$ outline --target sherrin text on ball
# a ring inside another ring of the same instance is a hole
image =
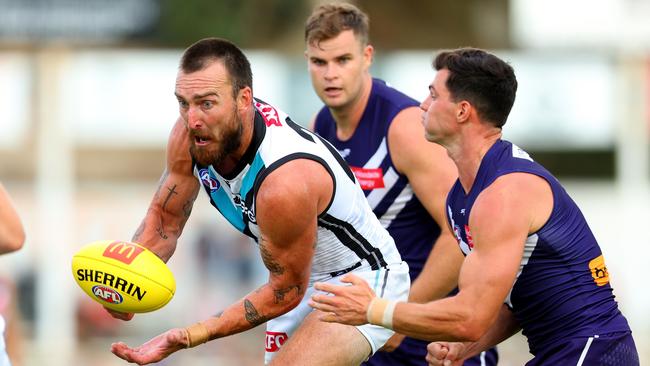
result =
[[[122,241],[104,240],[91,243],[83,247],[73,256],[72,265],[72,270],[75,281],[89,297],[110,309],[122,312],[144,313],[156,310],[167,304],[175,294],[175,280],[172,273],[164,262],[155,254],[146,248],[136,243]]]

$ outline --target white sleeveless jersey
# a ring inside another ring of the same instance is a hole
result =
[[[317,244],[312,264],[311,281],[342,274],[357,268],[368,268],[375,269],[402,262],[393,240],[374,215],[352,171],[334,148],[323,139],[293,122],[285,113],[259,100],[255,100],[254,132],[251,144],[231,176],[220,176],[212,166],[194,165],[194,172],[209,196],[212,203],[235,228],[258,241],[260,234],[255,215],[255,202],[256,194],[264,179],[282,164],[295,159],[309,159],[321,163],[332,177],[334,184],[333,197],[328,207],[318,218]]]

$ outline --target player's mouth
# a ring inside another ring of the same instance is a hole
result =
[[[325,95],[329,97],[334,97],[338,96],[342,93],[343,89],[338,87],[326,87],[324,90]]]
[[[211,139],[206,137],[200,136],[196,136],[195,134],[194,138],[194,142],[196,146],[204,146],[208,145],[211,141]]]

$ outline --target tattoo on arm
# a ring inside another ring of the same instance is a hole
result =
[[[177,196],[178,192],[176,190],[177,185],[175,184],[171,187],[169,187],[167,188],[168,192],[167,197],[166,197],[164,202],[162,205],[162,209],[164,210],[166,206],[170,199],[171,199],[172,195],[176,194]]]
[[[154,201],[158,201],[160,197],[161,193],[166,181],[169,174],[168,170],[165,170],[160,178],[158,187],[154,196]],[[162,239],[168,239],[168,236],[164,233],[163,229],[162,220],[159,225],[155,230],[159,235]],[[136,232],[134,238],[134,242],[136,236],[140,236],[144,230],[145,227],[144,220],[141,226]],[[171,192],[169,193],[162,206],[164,208],[171,195]],[[143,230],[140,232],[140,228]]]
[[[251,325],[256,326],[265,322],[266,322],[266,318],[259,314],[257,310],[249,299],[244,299],[245,318]]]
[[[285,297],[285,293],[286,294],[295,289],[296,290],[296,294],[299,295],[302,293],[302,287],[299,285],[295,285],[282,289],[278,289],[274,290],[275,300],[275,304],[279,304],[280,302],[284,301]]]
[[[165,170],[159,181],[158,187],[154,196],[154,199],[157,199],[160,195],[160,193],[168,176],[169,176],[169,172],[166,170]]]
[[[190,216],[192,211],[194,200],[197,197],[195,196],[193,200],[187,200],[183,206],[184,219],[185,217],[186,221]]]
[[[277,275],[281,275],[284,271],[284,267],[277,262],[272,256],[271,254],[261,242],[259,247],[262,259],[265,265],[271,274]]]
[[[189,218],[192,211],[193,205],[199,193],[199,192],[198,188],[194,193],[191,198],[187,200],[183,206],[183,212],[185,216],[185,221]]]
[[[158,227],[157,226],[156,231],[162,239],[168,239],[168,235],[164,232],[162,227]]]
[[[161,212],[166,211],[174,195],[179,195],[178,186],[177,184],[170,184],[166,186],[168,176],[169,178],[169,173],[166,169],[161,176],[157,190],[154,196],[154,201],[159,202],[162,198],[162,192],[166,189],[167,193],[160,207]],[[179,226],[181,230],[191,213],[192,209],[193,203],[198,195],[198,189],[190,199],[185,202],[182,207],[182,212],[183,216],[179,218],[182,220]],[[169,239],[164,222],[164,215],[161,214],[159,225],[155,229],[161,239]],[[137,241],[141,237],[145,230],[145,220],[144,220],[133,236],[133,241]]]

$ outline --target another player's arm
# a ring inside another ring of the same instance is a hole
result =
[[[507,305],[503,304],[496,320],[488,330],[478,341],[470,343],[466,343],[466,346],[463,358],[469,358],[474,356],[495,346],[520,331],[521,327],[514,315]]]
[[[176,247],[177,241],[189,217],[195,200],[199,191],[199,184],[192,171],[192,161],[189,151],[190,143],[184,121],[180,117],[176,122],[170,135],[167,150],[166,168],[160,180],[159,185],[142,222],[133,237],[133,241],[141,244],[147,247],[167,262],[174,252]]]
[[[327,206],[333,194],[333,185],[332,178],[319,163],[310,160],[300,159],[286,163],[266,177],[257,194],[256,217],[261,233],[259,243],[261,256],[269,272],[269,279],[267,283],[226,309],[219,318],[211,318],[200,323],[207,331],[211,340],[247,330],[289,311],[297,306],[302,299],[308,285],[311,263],[317,239],[317,217]]]
[[[409,296],[409,302],[423,303],[444,297],[457,286],[459,270],[464,258],[449,228],[446,218],[446,198],[457,177],[457,169],[444,148],[439,145],[430,143],[423,138],[425,133],[421,120],[421,110],[417,107],[411,107],[403,110],[395,117],[388,132],[388,144],[393,162],[398,170],[407,176],[415,194],[441,229],[441,233],[436,242],[419,276],[412,284]]]
[[[466,258],[461,270],[459,280],[459,292],[456,296],[424,304],[398,304],[395,309],[393,324],[397,331],[422,339],[460,341],[478,341],[493,324],[499,313],[504,301],[514,282],[521,260],[526,237],[531,233],[536,231],[547,221],[552,209],[553,201],[550,187],[545,180],[535,175],[523,173],[514,173],[502,176],[479,195],[473,207],[469,221],[474,243],[474,249]]]
[[[25,233],[19,216],[12,203],[9,195],[2,184],[0,182],[0,255],[18,250],[23,246],[25,239]]]
[[[478,340],[474,342],[433,342],[429,344],[427,348],[428,352],[426,359],[430,365],[445,365],[444,361],[448,361],[461,362],[493,347],[515,334],[521,329],[511,310],[504,304],[502,307],[496,320],[484,335]]]
[[[553,204],[551,189],[546,181],[532,174],[513,173],[501,177],[479,195],[472,209],[469,225],[474,239],[474,249],[465,259],[459,277],[459,293],[454,296],[424,304],[408,303],[397,303],[392,317],[392,328],[397,332],[420,339],[456,341],[476,341],[486,333],[497,317],[504,301],[514,282],[521,261],[526,236],[540,229],[550,216]],[[364,281],[348,273],[347,277],[352,286],[338,286],[317,282],[315,289],[328,292],[336,296],[313,295],[310,305],[326,313],[320,319],[327,321],[355,325],[366,323],[368,307],[375,295]]]

